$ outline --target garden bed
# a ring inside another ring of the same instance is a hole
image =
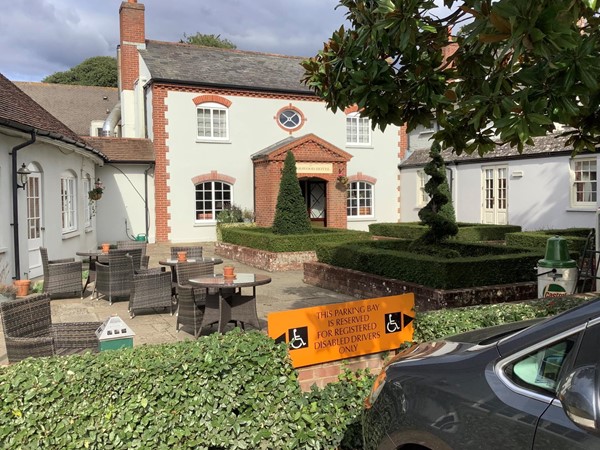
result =
[[[494,225],[484,224],[458,223],[458,234],[450,239],[451,241],[466,242],[493,241],[503,241],[507,233],[521,232],[521,227],[512,225]],[[417,222],[411,222],[407,223],[378,223],[369,225],[369,230],[373,235],[412,240],[420,238],[427,230],[427,226]]]

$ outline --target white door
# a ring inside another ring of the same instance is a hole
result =
[[[482,189],[483,193],[482,216],[482,223],[487,224],[493,224],[504,225],[508,223],[507,214],[507,167],[503,166],[496,166],[492,167],[484,167],[483,172]]]
[[[29,271],[29,278],[35,278],[43,275],[43,270],[39,247],[43,246],[42,225],[41,185],[41,176],[39,172],[32,172],[28,178],[26,186],[27,210],[28,249]]]

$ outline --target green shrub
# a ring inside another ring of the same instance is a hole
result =
[[[522,227],[511,225],[493,225],[481,224],[459,223],[458,233],[455,237],[451,238],[452,241],[467,242],[490,241],[503,241],[507,233],[519,232]],[[416,222],[408,223],[377,223],[369,225],[369,230],[373,235],[405,239],[415,240],[421,237],[426,231],[426,226]],[[521,247],[517,244],[516,247]]]
[[[504,324],[522,320],[552,316],[589,301],[589,297],[581,296],[571,296],[562,298],[542,299],[516,303],[505,303],[490,305],[483,305],[472,307],[447,309],[417,313],[414,323],[414,330],[413,341],[417,343],[440,339],[449,336],[486,327]]]
[[[235,330],[224,335],[214,334],[192,341],[108,351],[97,354],[31,359],[0,369],[0,440],[4,448],[57,449],[87,448],[92,449],[171,449],[299,449],[337,448],[343,438],[347,424],[352,424],[360,412],[359,401],[367,383],[347,384],[354,382],[349,375],[336,386],[306,394],[301,391],[284,345],[278,344],[260,332],[241,332]]]
[[[371,235],[366,232],[331,228],[314,228],[308,233],[303,234],[281,235],[274,234],[271,229],[259,227],[229,227],[220,229],[222,242],[273,252],[287,252],[314,251],[318,245],[324,242],[337,243],[355,240],[369,239]]]
[[[243,222],[243,212],[241,208],[236,205],[232,204],[227,206],[217,214],[217,223],[236,223]]]
[[[535,265],[544,254],[536,250],[527,250],[499,245],[472,244],[455,242],[445,242],[440,250],[443,256],[410,251],[411,240],[381,240],[379,241],[359,241],[336,244],[325,243],[317,247],[317,257],[319,261],[327,264],[418,284],[437,289],[452,289],[531,281],[536,279]]]
[[[284,164],[281,178],[274,219],[272,228],[274,233],[283,235],[304,234],[310,231],[311,227],[310,220],[307,213],[305,200],[304,200],[297,176],[295,159],[292,152],[288,151]]]
[[[545,250],[548,239],[557,235],[565,239],[568,247],[571,252],[582,253],[587,237],[590,231],[590,228],[571,228],[569,229],[554,229],[534,231],[507,233],[506,238],[506,243],[511,246],[525,248],[533,248]]]

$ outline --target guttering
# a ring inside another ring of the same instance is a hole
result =
[[[145,185],[144,186],[145,190],[144,194],[145,214],[145,228],[146,242],[150,241],[149,240],[149,218],[148,195],[148,174],[150,170],[154,168],[154,163],[151,163],[148,168],[144,172],[144,181]]]
[[[20,270],[20,250],[19,241],[18,198],[17,175],[17,152],[21,149],[30,145],[36,142],[36,129],[30,130],[31,139],[12,148],[12,152],[10,153],[12,156],[12,180],[11,178],[12,186],[13,223],[13,242],[15,274],[13,278],[15,279],[19,279],[21,275]]]

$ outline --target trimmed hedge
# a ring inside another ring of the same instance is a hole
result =
[[[521,231],[521,227],[512,225],[491,225],[481,224],[459,223],[458,234],[450,240],[454,241],[465,242],[490,241],[500,241],[504,240],[506,234]],[[425,225],[415,222],[409,223],[378,223],[369,225],[369,230],[373,235],[413,240],[420,238],[426,231],[427,227]]]
[[[531,281],[537,280],[534,268],[544,254],[538,250],[528,250],[497,245],[473,244],[450,242],[443,244],[444,256],[452,256],[453,252],[463,256],[443,258],[436,254],[410,253],[409,246],[412,241],[402,240],[383,240],[352,242],[336,245],[328,244],[320,245],[317,249],[318,260],[323,263],[400,280],[439,289],[453,289]]]
[[[235,330],[224,335],[214,334],[193,341],[138,347],[77,356],[29,359],[0,370],[0,441],[4,448],[61,449],[87,448],[92,449],[172,449],[299,449],[339,448],[348,428],[358,420],[362,399],[367,395],[372,379],[368,374],[343,375],[340,382],[321,391],[314,389],[309,395],[302,392],[297,381],[297,372],[292,368],[285,346],[258,332],[241,332]]]
[[[510,233],[506,234],[506,244],[514,247],[529,248],[533,248],[545,250],[548,239],[557,235],[565,239],[568,247],[571,252],[582,253],[590,228],[571,228],[569,229],[556,229],[533,231]]]
[[[329,228],[314,228],[309,234],[285,235],[276,235],[268,228],[255,227],[253,228],[221,228],[222,241],[228,243],[273,252],[287,252],[314,251],[318,245],[325,242],[332,243],[339,243],[362,239],[368,239],[372,236],[368,232]]]
[[[413,342],[419,343],[443,338],[449,336],[486,327],[504,324],[522,320],[547,317],[558,314],[588,301],[590,297],[582,296],[567,296],[559,298],[545,299],[538,299],[524,302],[474,306],[475,307],[457,308],[440,310],[417,313],[414,323],[414,329]]]

